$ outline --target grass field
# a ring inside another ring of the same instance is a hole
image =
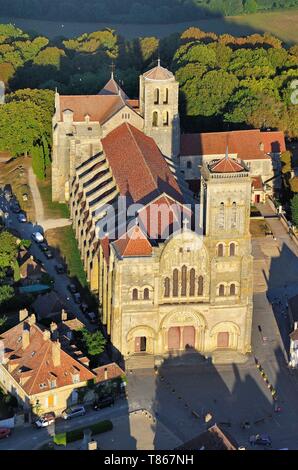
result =
[[[125,38],[130,39],[137,37],[154,36],[161,38],[169,35],[175,32],[181,32],[191,26],[196,26],[205,31],[212,31],[219,34],[228,33],[232,34],[236,36],[241,36],[258,32],[270,32],[277,36],[285,42],[294,43],[298,43],[298,10],[288,10],[286,11],[270,12],[239,16],[222,18],[213,18],[181,23],[160,25],[152,24],[139,25],[135,24],[95,23],[62,22],[55,22],[13,18],[0,18],[0,23],[13,23],[17,26],[25,30],[33,30],[41,34],[52,38],[56,36],[62,35],[66,37],[72,37],[102,29],[108,27],[114,29]]]
[[[43,200],[45,217],[50,219],[61,218],[69,218],[69,210],[66,204],[61,204],[56,202],[52,202],[51,185],[51,175],[49,170],[45,180],[39,180],[37,181],[41,196],[42,200]]]
[[[71,226],[66,227],[58,228],[47,230],[46,235],[47,240],[50,246],[51,246],[55,249],[58,256],[63,262],[67,264],[68,270],[70,277],[78,278],[77,279],[83,287],[87,286],[87,281],[80,255],[76,239],[75,238],[74,232]]]

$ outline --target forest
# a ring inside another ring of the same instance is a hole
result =
[[[238,15],[257,12],[298,7],[298,0],[87,0],[83,2],[79,0],[0,0],[0,8],[1,16],[12,16],[18,18],[23,18],[58,21],[76,21],[83,22],[96,21],[100,22],[107,21],[122,23],[139,23],[143,24],[158,23],[177,23],[189,20],[194,20],[212,16],[221,16]]]
[[[298,79],[298,45],[286,46],[277,38],[268,34],[256,34],[240,38],[225,34],[206,33],[197,28],[189,28],[180,35],[175,34],[160,40],[154,37],[146,37],[127,41],[113,30],[106,29],[71,39],[57,38],[51,42],[48,38],[24,32],[11,25],[0,25],[0,79],[5,83],[6,91],[5,104],[1,105],[0,122],[0,150],[9,150],[13,155],[32,154],[34,172],[42,179],[50,162],[51,140],[51,118],[53,114],[55,89],[64,94],[96,94],[110,77],[112,60],[116,68],[115,77],[131,98],[138,97],[138,76],[156,64],[157,57],[160,56],[162,65],[172,69],[180,83],[180,110],[182,131],[192,132],[249,128],[279,129],[285,132],[288,138],[298,139],[298,104],[294,104],[293,97],[298,95],[292,84]]]

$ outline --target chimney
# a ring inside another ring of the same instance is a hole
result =
[[[104,379],[105,381],[108,380],[108,370],[106,367],[104,370]]]
[[[51,334],[49,330],[44,330],[43,333],[43,337],[44,341],[48,341],[51,337]]]
[[[61,362],[61,345],[59,341],[58,340],[52,342],[52,358],[54,366],[55,367],[56,367],[60,366]]]
[[[19,313],[19,322],[23,322],[28,316],[28,310],[26,309],[22,309],[24,310],[20,310]]]
[[[28,324],[24,324],[24,328],[22,334],[22,349],[24,350],[29,346],[30,342],[30,329]]]
[[[54,322],[53,321],[50,325],[51,336],[52,340],[57,340],[59,337],[58,331],[58,327],[56,323]]]
[[[67,321],[67,312],[63,309],[62,308],[61,316],[61,320],[63,321]]]
[[[260,150],[263,152],[265,148],[264,143],[262,142],[260,142]]]
[[[28,319],[28,324],[31,326],[35,324],[36,324],[36,318],[35,314],[31,314]]]

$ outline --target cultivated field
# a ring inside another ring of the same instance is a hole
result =
[[[25,30],[33,30],[41,34],[51,38],[62,35],[66,37],[72,37],[77,36],[85,32],[91,32],[108,27],[114,29],[120,34],[128,39],[147,36],[165,37],[175,32],[181,32],[190,26],[196,26],[205,31],[213,31],[219,34],[228,33],[238,36],[250,34],[257,32],[271,32],[286,42],[294,43],[298,43],[298,10],[263,13],[223,18],[201,20],[193,22],[159,25],[114,24],[106,23],[77,23],[73,22],[67,23],[22,19],[8,18],[0,18],[0,23],[12,23]]]

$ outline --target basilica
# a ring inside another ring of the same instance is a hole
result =
[[[99,314],[114,347],[128,360],[141,361],[144,357],[157,362],[166,356],[195,351],[217,363],[237,363],[245,361],[251,350],[251,334],[253,307],[253,264],[249,226],[254,176],[248,163],[251,153],[249,147],[241,159],[237,152],[237,135],[234,139],[232,156],[229,152],[228,141],[223,142],[224,147],[199,160],[191,152],[191,186],[187,182],[187,137],[180,132],[178,99],[179,85],[172,72],[162,67],[159,60],[157,66],[140,76],[139,99],[130,99],[117,83],[113,76],[97,95],[63,96],[56,93],[53,123],[52,200],[69,203],[73,226],[91,290],[99,296],[100,310]],[[267,163],[265,179],[271,178],[271,159],[262,149],[260,141],[256,158]],[[260,173],[261,184],[265,183]]]

